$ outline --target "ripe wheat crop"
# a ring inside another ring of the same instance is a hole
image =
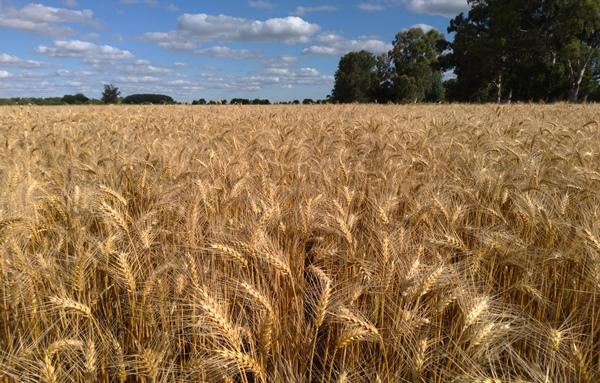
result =
[[[0,108],[0,382],[39,382],[487,382],[599,382],[600,371],[600,107],[566,105],[540,106],[507,106],[121,107]]]

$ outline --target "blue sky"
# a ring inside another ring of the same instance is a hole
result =
[[[275,101],[308,98],[324,98],[332,88],[333,78],[340,56],[349,51],[364,49],[377,53],[388,50],[396,33],[416,25],[445,32],[450,17],[467,8],[466,0],[367,0],[363,1],[259,0],[208,1],[200,0],[62,0],[33,2],[12,0],[0,0],[0,97],[27,96],[54,96],[81,92],[90,97],[99,97],[103,83],[113,83],[121,89],[124,95],[135,93],[165,93],[183,102],[198,99],[229,99],[233,97],[268,98]]]

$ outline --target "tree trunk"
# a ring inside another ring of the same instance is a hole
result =
[[[576,102],[578,101],[579,93],[582,81],[585,74],[585,72],[587,65],[583,67],[583,68],[579,73],[577,78],[575,81],[572,85],[569,94],[569,101],[572,102]]]
[[[496,101],[498,104],[501,103],[502,91],[502,74],[499,74],[498,79],[496,83],[497,91],[497,97]]]
[[[571,84],[571,88],[569,91],[569,101],[574,103],[578,101],[581,86],[586,70],[591,58],[591,53],[585,61],[584,61],[583,65],[579,71],[575,73],[575,69],[573,68],[570,59],[568,62],[568,68],[570,73],[570,77],[572,78]]]

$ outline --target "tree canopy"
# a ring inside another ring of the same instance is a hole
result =
[[[442,82],[442,74],[438,63],[438,59],[445,45],[445,38],[436,30],[425,32],[420,28],[413,28],[397,34],[393,44],[393,48],[388,55],[393,65],[391,83],[395,89],[393,101],[410,102],[433,102],[440,101],[445,97]]]
[[[461,13],[451,21],[447,32],[454,33],[454,41],[449,45],[450,51],[442,60],[446,69],[453,70],[457,78],[452,93],[459,101],[550,101],[563,100],[578,101],[587,97],[599,84],[593,78],[593,68],[598,66],[600,43],[600,0],[469,0],[470,9],[467,15]]]
[[[119,89],[120,88],[118,88],[111,84],[105,84],[101,99],[103,102],[108,104],[111,103],[116,103],[118,100],[121,93]]]
[[[445,41],[442,35],[434,30],[425,32],[420,28],[413,28],[397,34],[393,44],[392,50],[377,57],[367,51],[353,52],[347,54],[341,58],[335,77],[335,84],[332,94],[332,100],[340,103],[357,102],[433,102],[442,100],[444,93],[441,70],[438,59],[445,45]]]
[[[377,61],[374,55],[363,50],[358,52],[351,52],[343,56],[340,60],[338,68],[335,74],[335,85],[332,92],[332,99],[337,102],[343,103],[354,102],[368,102],[372,100],[372,93],[375,87],[377,81],[376,66]]]
[[[434,102],[443,100],[467,102],[556,101],[567,100],[573,102],[599,99],[600,90],[600,0],[468,0],[470,11],[458,15],[449,22],[448,31],[454,38],[448,43],[441,34],[434,30],[425,32],[419,27],[397,33],[390,51],[377,56],[365,51],[348,53],[340,59],[331,100],[337,102]],[[448,78],[443,83],[444,71]]]
[[[87,104],[90,100],[90,99],[81,93],[77,93],[79,94],[71,95],[64,95],[62,99],[61,98],[62,103],[69,104]]]
[[[172,97],[166,95],[158,94],[134,94],[128,96],[123,99],[123,103],[128,104],[171,104],[175,103]]]

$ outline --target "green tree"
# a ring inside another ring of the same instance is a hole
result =
[[[425,32],[420,28],[413,28],[397,34],[393,43],[393,48],[389,53],[389,61],[393,66],[393,71],[387,71],[387,75],[391,74],[391,81],[385,76],[379,76],[379,86],[383,83],[392,84],[394,101],[409,102],[433,102],[443,100],[444,96],[442,81],[442,72],[438,60],[445,46],[445,38],[436,30]],[[384,69],[379,65],[379,74]]]
[[[62,99],[62,102],[66,104],[86,104],[90,101],[89,98],[84,95],[80,93],[73,95],[64,95]]]
[[[377,62],[376,57],[372,54],[364,50],[357,52],[351,52],[343,56],[339,62],[338,68],[335,74],[335,82],[331,97],[331,101],[342,103],[361,102],[361,103],[373,101],[373,93],[377,80],[376,66]]]
[[[544,1],[544,11],[548,19],[548,34],[552,51],[556,53],[566,69],[565,73],[568,85],[568,98],[572,103],[580,100],[581,90],[586,87],[589,91],[593,86],[593,71],[600,59],[600,0],[562,0],[560,1]]]
[[[489,1],[469,0],[471,8],[467,16],[460,14],[451,21],[447,31],[455,34],[454,40],[451,44],[451,51],[442,61],[447,69],[453,69],[457,76],[456,85],[452,91],[459,91],[457,95],[461,101],[501,101],[506,88],[507,76],[507,64],[512,47],[510,46],[507,34],[512,33],[506,29],[515,28],[516,18],[512,0],[507,0],[507,6],[502,12],[499,8],[499,2],[494,0]],[[510,23],[503,27],[503,22]]]
[[[455,35],[448,54],[442,59],[443,67],[454,70],[457,77],[455,82],[450,83],[452,96],[463,101],[493,101],[497,102],[514,100],[533,101],[542,100],[549,101],[564,99],[575,101],[585,98],[593,87],[591,69],[597,60],[600,47],[600,0],[468,0],[470,7],[468,14],[460,14],[450,22],[448,31]]]
[[[376,61],[376,81],[372,93],[373,99],[379,103],[385,103],[397,101],[397,97],[395,95],[395,87],[394,82],[395,74],[395,70],[391,56],[390,56],[389,52],[377,56]]]
[[[175,104],[174,100],[170,96],[159,94],[134,94],[128,96],[123,99],[123,104]]]
[[[120,88],[118,88],[111,84],[105,84],[104,87],[101,100],[105,103],[109,104],[110,103],[116,103],[121,93],[119,89]]]

